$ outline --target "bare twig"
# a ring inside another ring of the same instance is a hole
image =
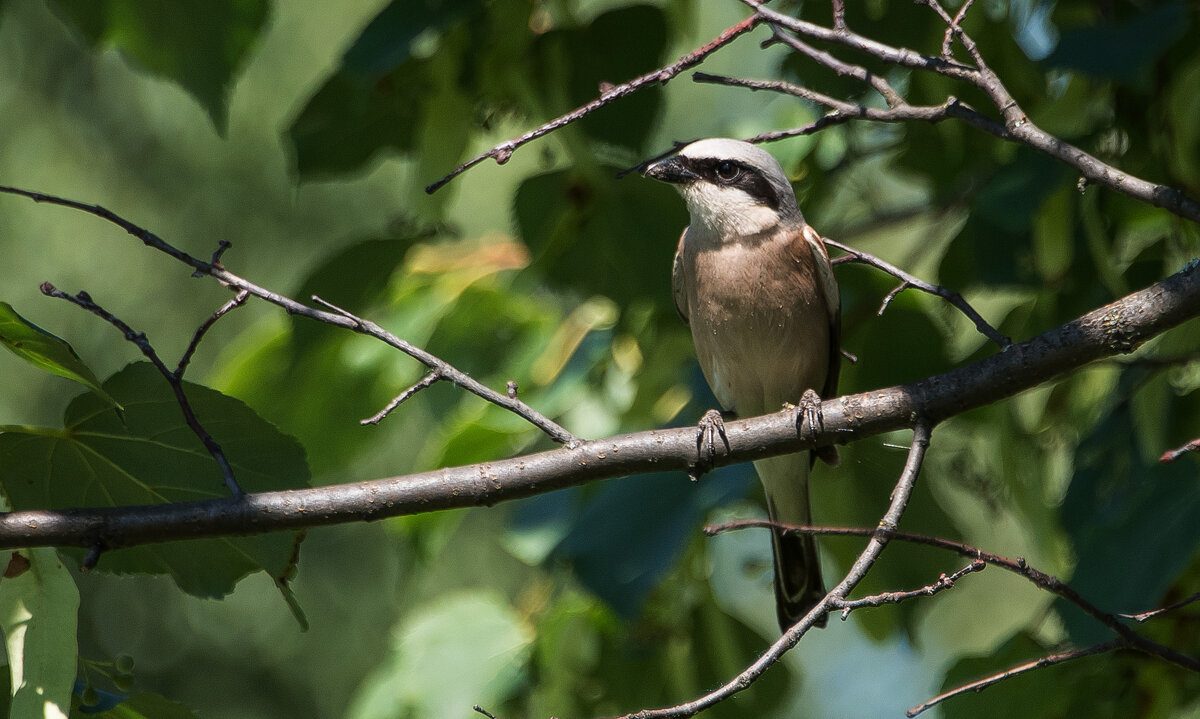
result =
[[[243,305],[250,296],[248,291],[240,290],[233,299],[229,301],[211,315],[199,326],[181,358],[174,372],[176,378],[181,379],[200,342],[215,322],[232,310]]]
[[[953,587],[957,580],[971,573],[982,571],[987,565],[981,560],[976,560],[971,563],[949,575],[942,573],[936,582],[927,585],[914,590],[904,591],[886,592],[853,600],[846,600],[836,603],[835,608],[841,608],[841,617],[844,621],[854,609],[865,607],[877,607],[889,604],[896,604],[909,599],[932,596]]]
[[[572,445],[580,441],[575,436],[519,399],[494,391],[438,357],[401,339],[374,323],[322,301],[332,311],[322,311],[257,285],[230,272],[217,262],[204,261],[174,247],[153,233],[98,205],[90,205],[51,195],[0,185],[0,192],[27,197],[37,202],[44,202],[80,210],[112,222],[147,245],[176,259],[195,270],[194,275],[209,276],[236,290],[242,291],[283,308],[286,312],[357,332],[374,338],[408,355],[430,369],[438,369],[446,380],[483,399],[521,416],[559,443]],[[229,246],[223,241],[215,258]]]
[[[716,689],[694,700],[670,707],[658,709],[646,709],[626,715],[620,719],[676,719],[693,716],[701,711],[729,698],[750,686],[800,641],[803,637],[819,620],[836,607],[863,578],[885,548],[903,513],[920,470],[932,431],[932,422],[920,417],[916,423],[907,461],[893,492],[891,501],[866,547],[840,582],[817,604],[763,653],[756,661],[736,676]]]
[[[1121,640],[1115,640],[1088,647],[1046,656],[1024,664],[1012,667],[996,674],[971,682],[939,695],[906,711],[906,717],[914,717],[950,698],[969,692],[978,692],[1001,681],[1031,670],[1042,668],[1084,657],[1111,651],[1122,646]]]
[[[954,28],[960,25],[971,5],[973,4],[974,0],[965,0],[947,29],[944,36],[942,48],[942,56],[948,60],[952,60],[952,43],[954,35]]]
[[[763,142],[804,134],[810,134],[826,127],[854,120],[864,120],[893,123],[919,121],[934,123],[951,118],[958,119],[978,129],[1003,139],[1011,139],[1005,127],[952,96],[940,105],[926,106],[911,105],[901,99],[889,108],[872,107],[853,102],[841,100],[786,81],[762,80],[739,78],[696,72],[692,77],[697,82],[746,88],[755,91],[771,91],[792,95],[832,109],[829,113],[803,129],[792,129],[759,134],[748,141]]]
[[[897,294],[908,288],[917,289],[941,297],[958,309],[974,324],[977,330],[1002,348],[1006,348],[1012,345],[1012,341],[989,324],[958,292],[936,285],[928,283],[875,256],[850,247],[839,242],[824,238],[822,239],[827,244],[848,254],[833,260],[835,264],[851,261],[869,265],[896,277],[902,282],[886,296],[878,311],[880,316]]]
[[[1168,451],[1161,455],[1159,459],[1160,463],[1171,463],[1177,460],[1184,455],[1190,452],[1200,452],[1200,438],[1196,438],[1177,448]]]
[[[126,323],[99,305],[85,291],[73,295],[60,291],[47,281],[40,286],[43,294],[68,301],[98,316],[122,332],[126,340],[134,344],[165,378],[172,389],[187,425],[199,439],[217,464],[227,489],[233,497],[240,498],[245,494],[235,478],[233,470],[221,447],[202,425],[196,415],[184,391],[182,376],[192,349],[212,323],[225,312],[219,310],[198,331],[176,371],[168,369],[144,334],[134,330]],[[238,306],[240,302],[226,307]]]
[[[389,414],[401,404],[418,392],[431,386],[442,378],[440,370],[434,369],[428,373],[420,380],[398,395],[376,414],[359,422],[363,425],[372,425],[379,424]]]
[[[1021,576],[1043,590],[1050,592],[1075,605],[1116,634],[1122,645],[1162,659],[1192,671],[1200,672],[1200,659],[1185,655],[1138,634],[1120,621],[1120,616],[1101,610],[1060,579],[1034,568],[1021,557],[1015,559],[992,553],[964,543],[937,537],[912,533],[893,531],[888,534],[891,539],[949,550],[967,558],[984,562]],[[752,527],[779,529],[781,525],[791,532],[818,536],[876,537],[879,530],[855,527],[821,527],[782,525],[766,520],[741,520],[708,527],[704,531],[709,535]]]
[[[599,97],[520,136],[502,143],[456,167],[446,175],[426,187],[426,193],[433,193],[465,171],[489,158],[493,159],[499,164],[504,164],[519,147],[582,118],[620,98],[630,95],[646,86],[666,83],[682,72],[699,64],[710,55],[742,35],[754,29],[762,21],[756,16],[752,16],[726,29],[710,42],[681,57],[674,63],[645,74],[619,85],[604,88]]]
[[[1119,617],[1142,623],[1166,613],[1185,607],[1200,600],[1200,592],[1161,608],[1136,614],[1118,614]]]

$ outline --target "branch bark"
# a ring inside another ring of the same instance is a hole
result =
[[[166,505],[51,511],[23,511],[0,515],[0,548],[35,546],[101,546],[112,548],[155,542],[217,536],[246,535],[496,503],[612,477],[668,470],[686,471],[697,461],[694,426],[624,435],[505,460],[357,483],[291,491],[248,494],[244,497]],[[1133,351],[1141,343],[1200,314],[1200,263],[1194,262],[1172,276],[1063,325],[975,363],[911,383],[823,401],[821,429],[797,428],[796,409],[726,423],[729,446],[718,446],[712,461],[719,466],[859,439],[914,425],[920,415],[935,422],[1016,394],[1093,361]]]

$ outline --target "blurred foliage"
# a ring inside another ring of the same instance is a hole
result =
[[[302,300],[314,295],[363,315],[498,389],[515,380],[525,400],[583,437],[690,423],[713,405],[669,296],[669,264],[687,213],[668,187],[614,174],[687,138],[749,134],[811,122],[819,110],[786,97],[690,83],[686,77],[638,93],[518,150],[502,167],[485,161],[428,198],[422,189],[459,163],[696,48],[745,15],[742,5],[684,0],[392,0],[186,3],[47,0],[0,4],[0,181],[103,205],[201,256],[232,240],[223,261],[241,275]],[[64,553],[79,595],[76,705],[105,709],[98,716],[344,717],[470,717],[475,703],[500,716],[603,716],[691,699],[736,674],[775,636],[766,535],[749,532],[702,538],[701,523],[760,513],[753,471],[731,466],[693,484],[677,473],[627,478],[487,508],[311,531],[294,565],[292,535],[261,538],[254,562],[228,559],[243,540],[104,553],[95,572],[78,573],[78,555]],[[1198,458],[1159,466],[1157,455],[1200,435],[1200,328],[1194,320],[1119,362],[1104,362],[939,425],[903,529],[964,540],[1059,575],[1104,609],[1135,613],[1200,590]],[[960,292],[1004,333],[1021,341],[1173,272],[1200,250],[1200,228],[1079,179],[1058,162],[948,120],[937,125],[847,125],[771,147],[792,176],[805,215],[823,232]],[[192,442],[159,380],[107,326],[36,291],[40,280],[81,287],[151,337],[165,358],[179,355],[199,322],[228,295],[93,218],[3,197],[0,299],[22,311],[16,329],[62,359],[77,349],[126,411],[5,355],[0,474],[13,507],[152,501],[218,493],[219,475],[201,454],[182,467],[169,442]],[[189,388],[251,489],[338,483],[505,457],[554,445],[518,418],[447,385],[425,389],[374,428],[357,424],[424,375],[423,367],[379,343],[250,304],[215,325],[192,364]],[[1121,169],[1200,197],[1200,26],[1196,4],[1014,0],[974,4],[964,24],[1033,122]],[[785,663],[711,716],[894,716],[945,688],[1069,646],[1105,639],[1096,624],[1014,576],[990,569],[931,599],[856,613],[807,638]],[[876,316],[894,281],[862,266],[840,265],[845,348],[860,358],[843,369],[841,391],[850,393],[922,378],[997,351],[960,314],[938,299],[905,291]],[[942,716],[1188,716],[1197,710],[1197,678],[1139,656],[1083,658],[945,703]],[[840,467],[813,475],[817,522],[873,526],[904,461],[905,432],[845,446]],[[777,46],[760,50],[765,28],[710,57],[705,71],[795,80],[827,93],[879,103],[861,87]],[[925,7],[883,0],[846,4],[850,27],[890,44],[939,53],[945,28]],[[963,559],[893,543],[858,591],[913,589],[963,565]],[[949,93],[989,111],[977,89],[866,63],[919,103],[940,104]],[[1139,626],[1186,654],[1200,651],[1192,609]],[[75,667],[74,649],[59,639],[12,649],[9,661]],[[43,618],[71,603],[0,579],[0,596],[26,596]],[[862,542],[824,539],[827,578],[846,567]],[[128,448],[157,429],[172,429],[161,458]],[[828,22],[827,3],[787,4],[812,22]],[[109,486],[101,464],[144,482]],[[289,603],[302,604],[311,629],[299,633]],[[37,324],[70,341],[60,347]]]

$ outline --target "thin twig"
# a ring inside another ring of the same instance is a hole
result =
[[[1196,438],[1181,446],[1163,453],[1158,460],[1162,463],[1171,463],[1177,460],[1184,455],[1190,452],[1200,452],[1200,438]]]
[[[372,337],[408,355],[430,369],[439,368],[446,380],[473,394],[520,416],[561,444],[573,446],[580,442],[575,436],[519,399],[494,391],[436,356],[401,339],[374,323],[342,310],[322,311],[255,284],[225,269],[220,263],[201,260],[174,247],[158,236],[101,206],[82,203],[51,195],[0,185],[0,192],[27,197],[36,201],[77,209],[112,222],[147,245],[176,259],[195,270],[194,275],[209,276],[236,290],[243,291],[280,307],[289,313],[350,330]],[[229,245],[223,242],[215,258]]]
[[[907,461],[893,492],[889,507],[867,545],[841,581],[818,603],[764,652],[756,661],[736,676],[716,689],[694,700],[671,707],[643,710],[626,715],[620,719],[676,719],[692,716],[748,688],[802,639],[804,635],[840,601],[862,580],[886,546],[905,509],[923,461],[932,430],[932,423],[920,417],[916,423]]]
[[[942,573],[937,581],[914,590],[904,591],[886,592],[857,599],[838,602],[834,606],[841,608],[841,617],[844,621],[854,609],[865,607],[878,607],[888,604],[897,604],[909,599],[932,596],[953,587],[957,580],[971,573],[982,571],[987,565],[981,560],[976,560],[971,563],[949,575]]]
[[[875,256],[850,247],[839,242],[824,238],[822,240],[827,244],[848,254],[833,260],[835,264],[851,261],[869,265],[901,280],[901,284],[889,293],[879,310],[879,315],[883,312],[894,297],[902,291],[910,287],[943,298],[959,310],[972,321],[978,331],[1001,347],[1006,348],[1012,345],[1012,341],[989,324],[958,292],[926,282]]]
[[[964,543],[938,537],[905,532],[893,531],[888,535],[891,539],[948,550],[973,560],[979,560],[1023,577],[1038,587],[1075,605],[1119,636],[1125,646],[1160,658],[1192,671],[1200,672],[1200,659],[1185,655],[1142,636],[1120,621],[1120,616],[1101,610],[1060,579],[1034,568],[1021,557],[1015,559],[992,553]],[[821,527],[784,525],[766,520],[741,520],[707,527],[704,532],[709,535],[752,527],[778,529],[782,528],[795,533],[818,536],[877,537],[879,530],[859,527]]]
[[[187,425],[199,439],[217,464],[227,489],[234,498],[241,498],[245,494],[235,478],[233,470],[221,447],[202,425],[196,416],[183,388],[182,369],[187,365],[181,364],[178,373],[169,370],[156,352],[145,334],[134,330],[126,323],[99,305],[85,291],[71,295],[55,288],[51,283],[45,282],[40,286],[43,294],[68,301],[98,316],[122,332],[126,340],[134,344],[165,378],[172,389]]]
[[[965,0],[955,16],[951,25],[947,29],[944,35],[942,50],[942,56],[948,60],[953,60],[952,53],[952,43],[954,35],[954,28],[960,25],[964,18],[966,13],[975,0]]]
[[[755,91],[772,91],[799,97],[831,109],[817,127],[800,131],[793,129],[761,134],[750,141],[759,142],[795,136],[799,134],[810,134],[833,124],[840,124],[852,120],[862,120],[891,123],[919,121],[935,124],[947,119],[957,119],[998,138],[1011,140],[1012,136],[1003,125],[952,96],[940,105],[912,105],[900,99],[888,108],[871,107],[854,102],[842,100],[784,81],[740,78],[697,72],[691,77],[698,82],[746,88]]]
[[[360,425],[374,425],[378,424],[400,405],[418,392],[431,386],[442,378],[440,370],[434,369],[428,373],[420,380],[398,395],[376,414],[360,421]]]
[[[1026,672],[1084,657],[1111,651],[1123,646],[1119,639],[1083,648],[1046,656],[1024,664],[1012,667],[996,674],[963,685],[907,710],[906,717],[914,717],[950,698],[969,692],[978,692],[1001,681]]]
[[[1200,600],[1200,592],[1190,596],[1164,607],[1136,614],[1118,614],[1119,617],[1142,623],[1166,613],[1185,607]]]
[[[241,289],[234,298],[226,303],[207,318],[197,329],[179,361],[173,374],[178,380],[182,378],[191,359],[203,338],[216,321],[232,310],[241,306],[246,302],[250,295],[248,291]]]
[[[465,171],[489,158],[493,159],[499,164],[506,163],[515,150],[531,141],[578,120],[616,100],[634,93],[647,85],[664,84],[682,72],[699,64],[714,52],[730,43],[738,37],[754,29],[762,21],[756,16],[752,16],[726,29],[710,42],[680,57],[675,63],[652,71],[620,85],[605,87],[599,97],[520,136],[502,143],[456,167],[446,175],[426,187],[426,192],[431,194]]]

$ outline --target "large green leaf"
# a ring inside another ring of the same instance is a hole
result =
[[[216,463],[186,423],[171,389],[151,364],[136,362],[107,380],[102,387],[126,407],[121,415],[90,393],[75,398],[66,409],[62,428],[4,427],[0,437],[0,484],[14,509],[52,509],[154,504],[227,497]],[[203,597],[221,597],[244,575],[261,569],[280,579],[291,563],[296,534],[279,533],[257,537],[212,539],[148,545],[105,553],[98,569],[121,573],[168,573],[184,591]],[[202,386],[185,382],[185,391],[198,419],[223,448],[242,487],[249,492],[304,487],[310,478],[302,447],[294,439],[283,434],[239,401]]]
[[[1129,404],[1121,403],[1101,422],[1079,448],[1075,474],[1062,506],[1063,526],[1070,533],[1079,562],[1070,585],[1105,611],[1135,613],[1159,607],[1164,593],[1192,561],[1200,544],[1200,487],[1195,480],[1195,463],[1189,460],[1166,464],[1150,460],[1140,450],[1138,439],[1148,431],[1134,426],[1135,417]],[[1108,640],[1112,633],[1073,607],[1059,601],[1070,636],[1079,644]],[[1194,404],[1160,394],[1158,403],[1165,413],[1172,404],[1194,416]],[[1127,391],[1141,373],[1127,370],[1121,390]],[[1168,421],[1146,415],[1135,419],[1145,424]]]
[[[14,689],[9,717],[57,716],[50,709],[55,706],[65,715],[69,707],[77,660],[76,630],[79,595],[74,581],[53,548],[35,548],[13,552],[4,576],[0,581],[0,628],[4,633],[12,685]]]
[[[416,142],[424,105],[435,87],[439,70],[448,72],[419,50],[420,42],[442,44],[437,53],[442,65],[456,65],[459,53],[468,51],[472,43],[445,43],[443,36],[465,18],[474,16],[484,8],[482,0],[463,2],[448,0],[394,0],[370,22],[344,56],[341,67],[308,102],[288,132],[294,145],[297,169],[303,174],[318,172],[344,172],[362,164],[382,148],[410,151]],[[439,124],[446,129],[446,117]]]
[[[1164,53],[1187,29],[1188,8],[1184,2],[1167,2],[1148,10],[1122,24],[1097,25],[1075,28],[1064,32],[1057,48],[1046,60],[1048,65],[1079,70],[1093,76],[1113,79],[1133,84],[1144,79],[1154,61]]]
[[[620,180],[611,179],[617,168],[604,168],[601,172],[587,174],[565,170],[536,176],[521,183],[514,200],[514,213],[521,236],[534,254],[533,268],[552,280],[579,292],[604,294],[623,306],[632,306],[636,300],[651,299],[665,311],[672,306],[669,294],[671,260],[687,218],[682,201],[666,186],[633,175]]]
[[[196,98],[209,114],[219,131],[224,131],[227,121],[226,103],[228,87],[265,24],[269,8],[267,0],[56,0],[55,4],[69,17],[93,46],[115,46],[136,64],[155,74],[176,82]]]
[[[473,705],[493,706],[506,698],[520,686],[534,634],[527,618],[518,613],[504,598],[493,592],[461,592],[445,596],[414,611],[397,630],[392,654],[361,686],[359,696],[345,716],[361,719],[403,716],[422,717],[441,717],[461,715]]]
[[[0,344],[31,364],[41,369],[84,384],[115,407],[120,408],[119,404],[101,388],[99,379],[66,341],[30,322],[16,312],[9,303],[0,302]]]

